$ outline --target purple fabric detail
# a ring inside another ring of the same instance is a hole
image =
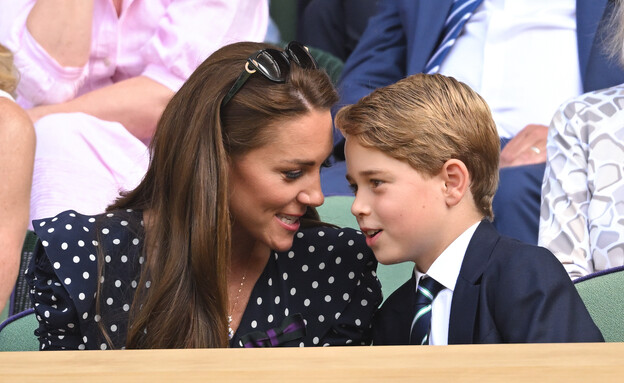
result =
[[[277,334],[274,329],[269,329],[267,332],[268,337],[270,342],[272,346],[275,346],[279,344],[278,341]]]
[[[251,341],[244,344],[244,348],[250,348],[261,347],[261,344],[257,344],[258,342],[257,340],[255,343],[252,341]]]
[[[12,315],[14,313],[15,307],[15,288],[13,288],[12,292],[9,299],[9,312],[8,310],[9,315]],[[20,313],[16,314],[14,315],[19,315]],[[0,327],[0,331],[1,329],[3,327]],[[8,318],[7,319],[8,321]]]
[[[34,308],[30,308],[30,309],[25,310],[9,317],[0,324],[0,331],[9,324],[21,318],[31,314],[35,312]]]
[[[289,325],[284,329],[284,333],[288,333],[296,331],[305,327],[300,323],[298,322],[294,322]]]
[[[618,266],[616,267],[610,268],[596,272],[587,275],[582,277],[577,278],[574,282],[575,284],[587,280],[604,275],[622,271],[624,271],[624,266]]]
[[[305,334],[305,324],[301,315],[296,313],[295,315],[285,318],[279,327],[267,330],[267,332],[259,331],[243,336],[241,340],[244,348],[279,346],[292,340],[302,338]]]

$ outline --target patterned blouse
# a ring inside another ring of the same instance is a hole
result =
[[[109,349],[101,333],[102,324],[111,338],[113,348],[124,348],[127,333],[128,315],[144,259],[142,252],[144,235],[141,211],[126,210],[95,216],[87,216],[71,211],[64,212],[53,218],[34,221],[35,231],[40,239],[27,273],[39,326],[36,332],[42,349]],[[296,234],[292,248],[284,252],[273,252],[264,270],[255,285],[239,326],[230,343],[231,347],[283,346],[317,346],[359,344],[369,344],[371,319],[381,301],[381,288],[375,272],[377,264],[361,233],[352,229],[338,229],[326,227],[302,229]],[[104,259],[104,272],[102,276],[101,297],[97,294],[98,248]],[[101,316],[96,314],[97,299],[100,303]],[[145,281],[146,287],[151,287],[151,281]]]
[[[563,264],[572,279],[594,272],[617,266],[624,265],[624,84],[584,94],[564,104],[555,115],[550,128],[547,147],[548,157],[543,185],[539,235],[539,244],[551,250]]]

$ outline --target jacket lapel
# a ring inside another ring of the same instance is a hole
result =
[[[490,222],[483,220],[475,232],[467,248],[453,295],[450,314],[448,344],[468,344],[475,343],[475,332],[481,287],[481,278],[494,248],[500,237],[498,233]]]
[[[409,335],[411,327],[411,321],[415,314],[415,292],[416,282],[414,272],[411,279],[398,288],[386,301],[381,308],[376,314],[374,322],[373,338],[373,344],[380,345],[404,345],[409,344]]]

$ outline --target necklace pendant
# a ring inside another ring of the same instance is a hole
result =
[[[236,308],[239,300],[239,297],[243,288],[245,282],[247,270],[245,270],[242,277],[232,308],[227,318],[228,320],[228,339],[230,340],[232,339],[234,335],[234,331],[231,326],[232,320],[233,320],[232,315],[236,312]]]
[[[234,332],[232,328],[231,329],[232,317],[231,315],[228,315],[228,339],[230,340],[233,338],[234,334]]]

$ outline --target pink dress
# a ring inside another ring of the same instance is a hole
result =
[[[145,76],[177,91],[198,65],[213,52],[224,45],[238,41],[263,41],[268,23],[268,0],[124,0],[119,18],[111,0],[94,0],[94,12],[91,53],[88,63],[83,67],[62,67],[35,41],[26,28],[26,19],[36,0],[17,0],[5,3],[2,20],[11,19],[11,28],[0,28],[0,42],[14,52],[16,65],[20,73],[17,102],[25,108],[68,101],[87,92],[136,76]],[[47,115],[36,123],[37,143],[31,200],[31,220],[51,216],[70,208],[86,214],[99,213],[116,198],[120,191],[132,189],[139,183],[147,168],[149,159],[146,144],[129,133],[120,123],[102,120],[83,113],[67,113]]]

